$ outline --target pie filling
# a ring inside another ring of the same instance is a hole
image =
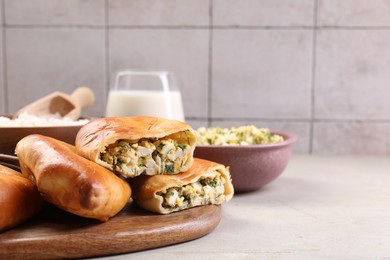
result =
[[[191,146],[190,148],[189,140],[183,132],[174,134],[161,139],[155,138],[145,138],[138,140],[130,140],[122,139],[106,147],[106,150],[100,154],[100,159],[112,166],[114,171],[123,175],[126,177],[134,177],[143,174],[149,175],[162,174],[175,174],[180,172],[183,166],[191,157]]]
[[[181,187],[171,187],[164,191],[158,192],[157,195],[162,196],[163,200],[162,207],[177,210],[184,209],[201,205],[214,204],[220,204],[224,201],[225,197],[224,192],[225,192],[224,187],[225,179],[222,178],[220,173],[216,171],[214,177],[202,177],[197,181],[193,183],[188,184]]]

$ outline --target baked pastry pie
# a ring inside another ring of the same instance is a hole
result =
[[[131,189],[127,182],[117,176],[110,171],[99,165],[82,157],[75,153],[75,147],[61,141],[45,136],[35,134],[25,137],[19,141],[16,147],[16,153],[19,159],[21,168],[23,174],[35,182],[40,193],[43,199],[64,210],[80,216],[106,221],[111,217],[117,214],[126,204],[129,200],[131,195]]]
[[[175,174],[188,170],[193,161],[193,154],[195,147],[196,139],[194,130],[187,124],[183,122],[156,117],[142,116],[136,117],[123,117],[101,118],[93,120],[81,128],[76,138],[76,149],[79,154],[125,177],[134,177],[143,174],[149,175],[164,174]]]
[[[231,176],[228,168],[221,164],[201,159],[195,158],[192,166],[186,171],[182,173],[174,175],[160,175],[148,176],[144,175],[130,180],[133,192],[133,199],[139,206],[147,210],[163,214],[165,214],[190,208],[202,205],[213,204],[221,204],[228,201],[233,197],[234,189],[231,180]]]
[[[29,219],[40,211],[44,203],[40,196],[40,195],[34,182],[24,177],[20,173],[5,166],[1,165],[0,166],[0,231],[6,230],[22,223]]]

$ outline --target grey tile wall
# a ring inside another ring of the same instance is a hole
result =
[[[130,29],[114,28],[110,30],[109,37],[110,41],[109,52],[110,59],[109,64],[112,72],[128,68],[133,69],[165,69],[175,72],[176,81],[181,90],[185,113],[187,117],[203,118],[207,117],[208,105],[208,66],[207,68],[209,53],[208,34],[207,30],[201,29],[161,29],[157,30],[149,29]]]
[[[312,153],[359,154],[371,154],[390,155],[390,140],[387,136],[390,128],[390,93],[389,89],[390,71],[389,41],[390,29],[390,19],[388,15],[390,8],[390,4],[386,1],[351,1],[319,0],[317,17],[315,70],[313,119]]]
[[[285,26],[289,27],[294,26],[313,26],[314,19],[314,9],[315,1],[311,0],[247,0],[213,0],[213,25],[218,26]]]
[[[316,123],[314,127],[313,148],[313,153],[322,153],[369,155],[386,155],[390,154],[390,143],[388,137],[390,130],[390,124],[386,122],[356,121],[327,121]]]
[[[390,18],[389,14],[390,10],[390,5],[388,1],[378,0],[365,1],[363,0],[345,0],[341,1],[337,0],[318,0],[318,25],[332,27],[332,26],[349,27],[362,27],[385,26],[390,26]]]
[[[390,77],[390,37],[390,30],[347,30],[322,30],[317,33],[316,97],[315,110],[315,117],[321,119],[329,119],[390,120],[390,93],[389,89]]]
[[[6,25],[40,25],[44,26],[51,25],[76,26],[78,25],[87,26],[105,25],[105,0],[65,0],[67,1],[59,0],[3,0],[5,7]]]
[[[17,100],[22,102],[10,102],[8,105],[8,111],[13,112],[22,107],[24,103],[32,101],[57,90],[70,94],[76,87],[83,86],[90,86],[97,92],[96,99],[96,104],[102,104],[106,101],[103,93],[106,83],[105,79],[104,32],[100,30],[77,28],[8,28],[6,32],[7,58],[7,78],[8,100]],[[101,110],[97,105],[85,112],[95,114],[101,113]]]
[[[4,53],[5,47],[3,41],[4,26],[3,25],[3,6],[1,2],[0,7],[0,22],[1,20],[0,31],[0,113],[4,113],[5,110],[6,112],[7,105],[8,103],[6,99],[6,94],[5,92],[6,90],[4,86],[4,62],[5,58]]]
[[[95,106],[83,112],[88,116],[104,116],[107,93],[115,71],[122,69],[166,69],[175,72],[183,96],[186,121],[196,128],[202,126],[233,126],[249,124],[294,132],[300,137],[294,151],[304,153],[367,154],[390,154],[390,140],[386,137],[390,126],[390,54],[389,50],[390,40],[390,5],[385,1],[348,0],[344,1],[327,0],[97,0],[1,0],[0,18],[2,31],[0,37],[0,113],[14,113],[19,107],[53,91],[72,92],[74,88],[85,84],[94,89],[97,98]]]
[[[130,1],[126,0],[109,0],[108,3],[109,20],[108,22],[110,26],[156,26],[160,27],[165,26],[209,26],[209,18],[210,0],[167,0],[163,1],[155,0],[134,0]]]
[[[312,42],[313,34],[306,30],[282,30],[225,29],[213,31],[213,52],[212,59],[213,63],[212,74],[212,118],[253,118],[294,119],[309,118],[311,111],[311,78]],[[291,62],[286,62],[288,58]]]

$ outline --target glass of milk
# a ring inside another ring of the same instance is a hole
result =
[[[175,83],[173,73],[166,71],[144,71],[124,70],[116,73],[114,83],[109,92],[106,110],[106,117],[119,116],[154,116],[185,121],[181,95],[178,87]]]

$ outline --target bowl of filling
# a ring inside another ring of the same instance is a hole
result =
[[[0,153],[3,154],[14,155],[14,151],[17,143],[24,137],[31,134],[39,134],[55,138],[70,144],[74,144],[75,138],[80,128],[90,120],[85,119],[73,120],[69,118],[65,118],[58,115],[36,116],[24,113],[13,119],[11,115],[0,115]]]
[[[236,192],[247,192],[257,190],[276,179],[284,170],[288,164],[292,153],[292,145],[297,141],[297,136],[291,133],[285,131],[273,130],[266,128],[258,128],[252,125],[227,128],[214,127],[210,128],[203,127],[196,130],[197,138],[198,139],[194,154],[195,157],[214,161],[230,167],[233,185]]]

